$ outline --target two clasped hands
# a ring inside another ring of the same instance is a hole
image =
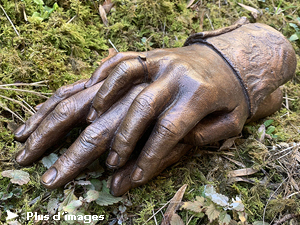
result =
[[[122,195],[130,189],[145,183],[158,174],[167,167],[176,162],[193,146],[200,146],[234,136],[239,134],[247,120],[254,120],[271,114],[280,108],[282,99],[280,88],[271,93],[267,93],[253,115],[249,116],[249,105],[243,89],[231,66],[212,48],[204,44],[193,44],[185,47],[170,49],[160,49],[142,53],[134,52],[118,53],[106,59],[94,73],[89,80],[81,80],[73,84],[61,87],[39,109],[27,122],[15,131],[15,139],[25,143],[24,148],[19,151],[15,160],[21,165],[28,165],[39,159],[46,151],[79,124],[85,122],[89,124],[72,145],[68,149],[41,178],[43,185],[48,188],[56,188],[65,184],[76,177],[81,171],[105,152],[110,151],[106,160],[107,167],[116,170],[113,176],[111,186],[111,193],[116,196]],[[137,144],[141,139],[145,139],[142,144]]]

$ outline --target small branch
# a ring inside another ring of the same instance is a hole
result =
[[[211,20],[208,14],[207,13],[205,14],[208,19],[211,26],[212,30],[214,30],[214,28]]]
[[[66,24],[70,23],[78,16],[76,15],[70,19]]]
[[[23,99],[21,97],[17,96],[20,100],[30,108],[32,112],[36,113],[36,110],[31,106]]]
[[[28,112],[28,113],[32,115],[35,113],[33,112],[21,102],[17,100],[11,98],[1,95],[0,96],[1,97],[8,100],[18,104],[25,108]]]
[[[31,83],[20,83],[6,84],[0,85],[0,87],[15,86],[48,86],[40,83],[43,83],[48,82],[47,79],[46,81],[42,81]]]
[[[170,200],[166,203],[155,213],[143,224],[146,224],[158,213],[169,204],[172,200],[173,199]]]
[[[0,107],[9,112],[17,118],[24,123],[26,122],[22,119],[22,118],[7,107],[3,104],[0,102]]]
[[[265,223],[265,219],[266,209],[268,205],[270,200],[271,200],[274,195],[279,189],[286,181],[288,178],[287,178],[285,179],[284,179],[280,185],[278,187],[271,195],[268,200],[264,208],[263,215],[263,225]]]
[[[115,46],[111,41],[112,40],[108,39],[109,42],[115,50],[117,52],[119,52]]]
[[[287,221],[288,220],[289,220],[300,215],[295,214],[289,214],[287,215],[286,215],[282,218],[279,220],[275,221],[273,225],[279,225]]]
[[[2,6],[1,4],[0,7],[9,21],[11,24],[14,30],[19,37],[20,35],[16,28],[11,20]]]
[[[53,95],[50,93],[42,93],[42,94],[38,92],[27,90],[20,89],[10,88],[4,88],[0,87],[0,90],[9,90],[13,91],[24,92],[34,94],[41,97],[48,99],[48,97],[43,95],[43,94],[48,95]]]

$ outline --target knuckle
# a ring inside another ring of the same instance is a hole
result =
[[[55,95],[57,98],[63,98],[69,93],[70,89],[71,88],[67,85],[65,86],[63,86],[56,90]]]
[[[128,136],[126,135],[124,131],[122,131],[118,133],[117,132],[116,139],[123,144],[128,145],[130,144]]]
[[[125,73],[125,75],[130,68],[130,65],[128,61],[123,61],[121,62],[117,65],[115,69],[115,73],[121,74]]]
[[[54,116],[59,120],[63,120],[70,116],[72,113],[72,111],[71,106],[73,105],[73,101],[71,99],[67,99],[65,100],[64,100],[56,106],[55,110],[54,111]]]
[[[158,124],[157,131],[160,134],[164,136],[168,136],[173,137],[181,136],[181,129],[177,126],[171,121],[167,119],[161,119]]]
[[[83,132],[81,136],[80,134],[79,140],[82,146],[84,146],[85,149],[88,149],[95,146],[96,145],[96,141],[98,136],[97,131],[96,133],[93,129],[89,128],[86,128]]]
[[[182,63],[182,61],[178,61],[176,60],[173,64],[174,72],[180,74],[184,74],[188,71],[190,70],[190,66],[189,63],[183,61]]]
[[[135,107],[140,111],[153,112],[153,96],[152,96],[148,94],[144,94],[140,96],[135,99],[134,103],[134,107]]]
[[[60,156],[57,161],[56,164],[61,165],[74,165],[78,164],[74,158],[70,157],[70,156],[67,151],[66,153]]]

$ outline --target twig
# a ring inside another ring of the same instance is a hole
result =
[[[77,15],[73,16],[66,24],[67,24],[73,21],[77,16]]]
[[[158,213],[169,204],[172,200],[173,199],[170,200],[166,203],[155,213],[143,224],[146,224]]]
[[[290,151],[285,154],[276,159],[277,160],[278,160],[288,155],[294,151]]]
[[[20,83],[6,84],[0,85],[0,87],[15,86],[48,86],[46,85],[39,85],[42,83],[48,82],[47,79],[46,81],[42,81],[31,83]]]
[[[108,39],[109,42],[115,50],[117,52],[119,52],[115,46],[111,41],[112,40]]]
[[[11,110],[3,104],[0,102],[0,107],[9,112],[17,118],[24,123],[26,122],[21,118],[22,117],[18,115]]]
[[[155,224],[158,225],[157,220],[154,214],[154,209],[151,211],[153,212]]]
[[[188,224],[190,223],[194,216],[195,215],[192,215],[187,222],[186,225],[190,225]]]
[[[50,93],[42,93],[41,95],[41,93],[29,90],[20,89],[12,88],[4,88],[0,87],[0,90],[7,90],[16,91],[29,93],[34,94],[41,97],[48,99],[48,97],[43,95],[43,94],[48,95],[53,95]]]
[[[287,215],[286,215],[282,218],[279,220],[275,221],[273,225],[279,225],[287,221],[288,220],[289,220],[300,215],[295,214],[289,214]]]
[[[265,206],[263,214],[263,225],[265,224],[265,215],[267,206],[269,203],[269,202],[274,195],[279,189],[282,185],[288,178],[287,178],[283,181],[282,182],[278,187],[272,194],[269,198]]]
[[[287,92],[285,92],[285,98],[286,108],[289,109],[289,104],[288,99]]]
[[[300,192],[300,191],[296,192],[295,192],[287,196],[285,199],[287,199],[293,196],[294,195],[299,194]]]
[[[212,30],[214,30],[214,28],[211,20],[208,14],[207,13],[205,14],[208,19],[211,26]]]
[[[28,113],[32,115],[35,113],[33,112],[21,102],[17,100],[11,98],[1,95],[0,96],[1,97],[5,99],[9,100],[20,105],[25,108],[28,112]]]
[[[18,36],[20,36],[19,32],[18,32],[13,23],[11,20],[2,6],[1,4],[0,7],[9,21],[11,24],[14,30]]]
[[[36,110],[31,106],[23,99],[19,96],[17,96],[21,101],[29,107],[32,111],[32,112],[36,113]]]
[[[292,149],[292,148],[300,146],[300,143],[296,144],[294,144],[294,145],[286,148],[281,151],[274,154],[275,155],[279,154],[285,151]]]

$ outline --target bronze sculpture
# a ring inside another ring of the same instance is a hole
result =
[[[91,123],[72,145],[42,177],[42,183],[49,188],[56,188],[75,178],[77,174],[105,151],[111,149],[107,161],[107,167],[117,170],[113,177],[111,187],[112,195],[121,195],[130,189],[145,183],[168,166],[176,162],[194,145],[203,145],[234,136],[240,133],[245,123],[271,114],[281,107],[282,96],[279,86],[290,80],[295,71],[296,63],[295,52],[283,35],[267,25],[259,24],[249,24],[244,17],[233,25],[214,31],[199,33],[191,36],[182,48],[170,49],[161,49],[140,53],[133,52],[119,53],[106,60],[94,73],[90,80],[83,80],[61,88],[46,102],[42,106],[39,111],[14,133],[17,141],[26,141],[24,149],[19,152],[15,160],[22,165],[27,165],[38,159],[47,149],[85,118]],[[137,159],[130,159],[137,143],[150,128],[150,134]],[[93,103],[89,113],[90,107],[93,99]]]

